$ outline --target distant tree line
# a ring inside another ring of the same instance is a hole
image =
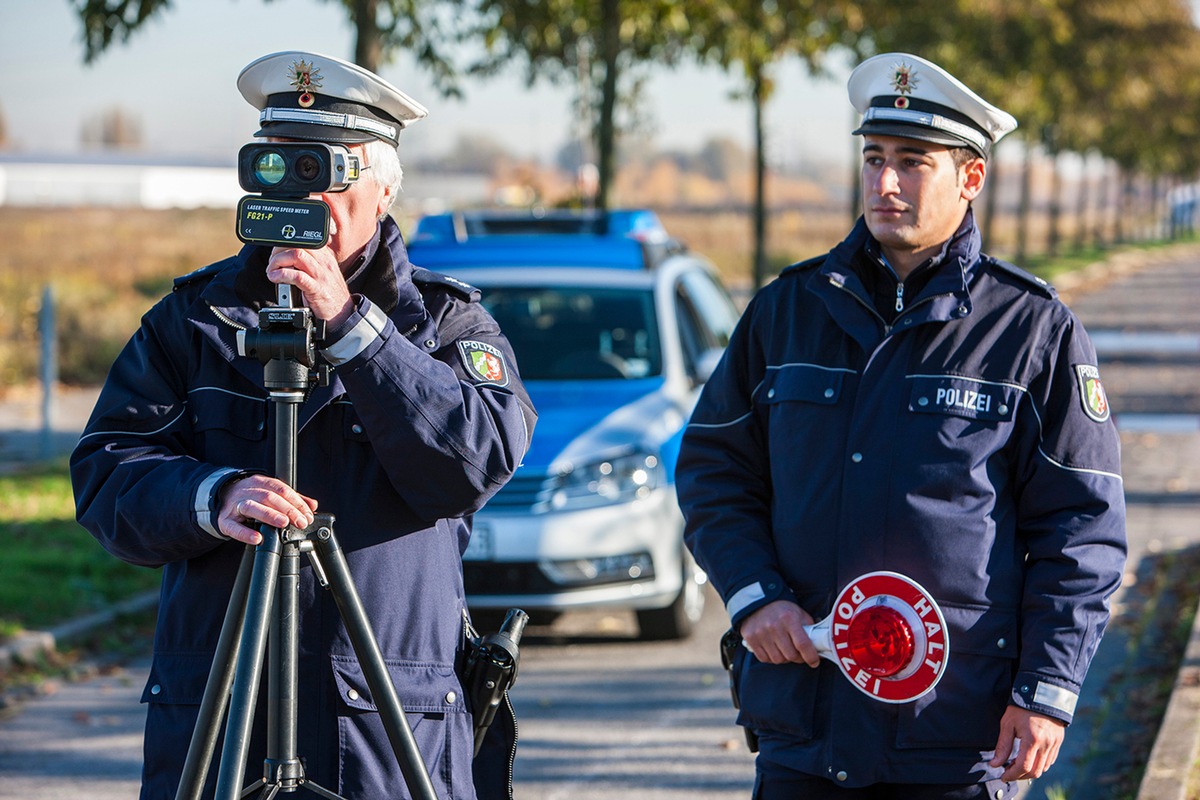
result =
[[[1161,197],[1169,186],[1194,179],[1200,167],[1200,38],[1187,0],[886,0],[339,0],[356,30],[355,62],[374,71],[399,51],[411,52],[430,71],[441,92],[456,94],[464,77],[488,75],[514,64],[523,64],[529,84],[545,79],[576,86],[581,119],[587,119],[586,152],[579,156],[596,164],[599,176],[595,205],[608,208],[620,133],[637,119],[630,106],[650,71],[691,58],[737,72],[754,126],[753,169],[755,184],[753,275],[757,284],[765,279],[767,144],[762,112],[772,96],[779,63],[797,57],[816,75],[831,54],[850,53],[857,59],[894,50],[914,52],[937,62],[1021,121],[1016,137],[1025,143],[1029,169],[1036,151],[1057,162],[1068,152],[1085,157],[1087,164],[1115,165],[1121,187],[1119,203],[1129,203],[1139,182],[1149,181],[1152,197]],[[68,0],[81,18],[86,61],[92,61],[115,42],[123,42],[149,18],[171,5],[169,0]],[[1056,179],[1047,200],[1050,250],[1060,246],[1061,181]],[[1036,203],[1024,191],[1019,216],[1019,250],[1025,249],[1027,221]],[[1127,216],[1118,209],[1114,239],[1124,238]],[[1084,210],[1088,192],[1078,192],[1076,212]]]

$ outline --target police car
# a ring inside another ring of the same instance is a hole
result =
[[[710,264],[670,238],[652,211],[625,210],[602,213],[573,212],[517,213],[484,212],[431,215],[420,220],[408,244],[411,262],[474,284],[515,350],[520,373],[540,415],[530,449],[514,478],[475,517],[471,542],[463,560],[468,603],[476,613],[517,606],[529,611],[610,608],[634,609],[643,639],[674,639],[688,636],[703,612],[705,577],[682,543],[683,518],[676,500],[673,477],[682,431],[702,386],[723,352],[738,313]]]

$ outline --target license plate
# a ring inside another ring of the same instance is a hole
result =
[[[462,557],[464,561],[485,561],[494,559],[494,542],[493,531],[489,526],[476,522],[473,526],[468,545]]]

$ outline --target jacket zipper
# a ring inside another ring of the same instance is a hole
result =
[[[831,285],[848,293],[861,305],[879,320],[883,325],[885,333],[880,345],[875,348],[863,370],[864,375],[870,367],[875,356],[883,346],[889,341],[894,325],[889,325],[880,315],[873,306],[865,301],[858,295],[841,284],[831,282]],[[897,311],[903,311],[903,283],[899,283],[897,287],[897,294],[896,305]],[[908,309],[910,310],[943,295],[936,295],[923,299]]]
[[[238,330],[247,330],[246,326],[236,321],[225,315],[210,303],[206,301],[206,305],[214,315],[221,321]]]
[[[508,754],[508,760],[507,791],[509,800],[513,800],[513,790],[515,759],[517,747],[519,740],[519,724],[508,691],[504,691],[503,700],[512,718],[513,724],[513,745]]]

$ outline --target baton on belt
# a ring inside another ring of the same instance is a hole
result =
[[[519,641],[529,618],[523,610],[514,608],[509,610],[498,632],[469,637],[463,684],[469,698],[474,721],[474,754],[478,755],[487,732],[508,689],[515,683],[519,665]]]

